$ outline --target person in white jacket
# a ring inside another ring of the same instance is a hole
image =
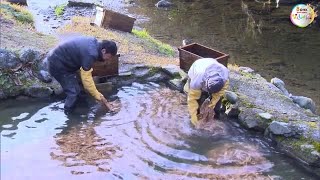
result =
[[[188,108],[191,119],[192,124],[196,126],[198,124],[198,120],[199,108],[203,102],[199,102],[202,95],[207,97],[205,98],[211,98],[209,108],[212,108],[213,113],[219,113],[220,108],[221,104],[221,98],[224,94],[228,87],[229,83],[229,72],[228,68],[221,64],[215,59],[211,58],[203,58],[195,61],[190,68],[188,72],[188,80],[183,90],[188,93],[188,98],[187,100],[188,104]]]

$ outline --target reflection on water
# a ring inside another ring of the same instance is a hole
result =
[[[80,107],[73,116],[65,116],[62,109],[64,103],[58,102],[47,104],[35,103],[29,104],[28,109],[21,108],[28,106],[19,104],[8,106],[2,105],[0,112],[4,120],[1,129],[1,165],[1,178],[6,179],[103,179],[193,179],[201,178],[224,179],[271,179],[275,177],[291,178],[317,179],[300,168],[295,166],[293,161],[283,156],[272,148],[257,135],[251,135],[239,128],[237,124],[226,119],[208,122],[206,130],[199,131],[192,128],[187,113],[186,96],[177,91],[173,91],[162,85],[152,83],[146,84],[135,83],[131,86],[126,86],[119,88],[110,94],[113,104],[119,108],[112,112],[108,112],[90,121],[86,116],[87,111]]]
[[[159,0],[137,0],[139,7],[134,7],[130,10],[135,13],[144,15],[151,19],[148,21],[137,21],[136,25],[144,27],[154,36],[161,40],[180,47],[182,40],[187,38],[199,43],[230,54],[229,62],[236,63],[241,66],[248,66],[254,69],[269,81],[271,78],[276,77],[283,79],[290,93],[311,97],[319,107],[320,103],[320,95],[319,91],[320,85],[320,63],[319,59],[320,55],[320,40],[319,26],[315,24],[307,28],[299,28],[293,25],[290,21],[290,15],[293,5],[281,5],[277,8],[276,1],[230,0],[227,1],[223,0],[171,0],[176,5],[172,8],[168,9],[158,9],[153,5]]]

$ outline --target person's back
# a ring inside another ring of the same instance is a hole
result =
[[[229,72],[229,71],[225,66],[221,64],[216,60],[212,58],[203,58],[195,61],[190,68],[188,72],[188,76],[190,79],[190,89],[208,91],[206,86],[204,86],[206,80],[210,78],[211,79],[222,79],[224,83],[228,80]]]
[[[66,72],[72,73],[79,70],[81,66],[84,70],[90,70],[95,60],[99,59],[99,54],[98,50],[99,46],[97,39],[92,37],[76,37],[78,38],[71,39],[67,41],[62,43],[50,52],[48,59],[51,63],[55,63],[58,65],[54,66],[62,73],[68,73]]]

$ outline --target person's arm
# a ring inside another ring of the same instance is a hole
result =
[[[222,89],[218,92],[217,93],[213,93],[212,96],[209,107],[211,108],[215,108],[215,107],[217,103],[220,99],[223,95],[224,96],[225,93],[229,86],[229,81],[228,79]]]
[[[197,122],[198,122],[197,113],[197,112],[199,105],[197,101],[199,98],[200,100],[201,94],[201,90],[199,90],[189,89],[187,101],[188,103],[188,107],[189,113],[191,117],[191,120],[192,124],[196,126]]]
[[[85,90],[89,92],[89,94],[93,96],[96,100],[101,101],[103,96],[96,88],[95,84],[92,77],[92,73],[93,69],[92,68],[87,71],[85,70],[84,70],[81,66],[80,71],[81,80]]]

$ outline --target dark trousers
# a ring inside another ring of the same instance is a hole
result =
[[[62,65],[49,58],[48,59],[48,69],[50,74],[59,82],[63,89],[66,96],[64,107],[65,111],[69,112],[73,110],[79,98],[83,91],[83,89],[80,84],[80,80],[77,74],[77,72],[66,72],[61,69],[63,69]]]

